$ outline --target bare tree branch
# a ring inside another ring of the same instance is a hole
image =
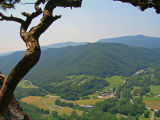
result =
[[[21,14],[24,15],[26,17],[27,17],[25,22],[21,25],[20,34],[21,38],[24,40],[26,40],[26,35],[27,33],[26,32],[33,19],[37,17],[42,13],[42,9],[40,8],[39,7],[39,6],[41,2],[38,2],[42,0],[37,0],[37,2],[35,4],[35,8],[36,12],[34,12],[31,14],[24,12]]]
[[[5,76],[2,73],[0,73],[0,84],[3,83],[3,82],[6,76]],[[1,85],[0,85],[1,86]]]
[[[132,5],[137,7],[137,6],[143,11],[147,9],[148,8],[154,8],[159,15],[160,11],[160,0],[113,0],[116,1],[120,1],[125,3],[129,3],[132,4]]]
[[[23,5],[34,4],[36,3],[20,3]]]
[[[82,1],[83,0],[55,0],[55,5],[58,7],[81,7],[82,3],[81,5]]]
[[[41,0],[37,0],[37,2],[35,4],[35,10],[38,11],[40,9],[39,6],[42,2],[44,5],[45,1]]]
[[[55,21],[60,18],[62,17],[59,15],[57,15],[53,16],[52,14],[53,10],[57,7],[81,7],[82,0],[49,0],[45,6],[43,13],[43,16],[40,23],[36,26],[33,27],[29,32],[35,36],[36,38],[40,38],[38,37],[44,32],[45,32],[48,27]],[[37,3],[38,5],[40,2],[44,2],[42,0],[38,0]]]
[[[10,16],[6,16],[2,13],[0,11],[0,18],[1,16],[0,20],[3,21],[4,20],[8,21],[12,21],[17,22],[22,24],[22,23],[25,21],[20,18],[14,17],[12,15]]]

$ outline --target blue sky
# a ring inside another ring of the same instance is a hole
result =
[[[123,36],[142,34],[147,36],[151,36],[160,37],[160,14],[158,15],[156,14],[154,9],[148,9],[143,12],[129,4],[125,4],[120,2],[115,2],[111,0],[83,0],[82,8],[73,8],[72,10],[69,8],[57,8],[54,14],[62,15],[62,18],[57,21],[51,25],[49,29],[40,37],[40,45],[46,45],[54,43],[64,42],[69,41],[78,42],[82,42],[86,41],[90,42],[94,42],[100,39],[107,38]],[[25,45],[21,39],[19,35],[19,29],[20,25],[18,23],[10,22],[0,22],[0,31],[1,35],[0,40],[0,53],[3,52],[14,51],[18,50],[25,49]],[[24,11],[23,10],[27,9],[27,11],[33,10],[31,5],[26,6],[17,7],[17,9],[8,11],[5,13],[23,17],[18,14]],[[38,19],[33,22],[33,26],[34,24],[38,23],[39,19]]]

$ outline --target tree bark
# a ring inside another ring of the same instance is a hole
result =
[[[0,120],[32,120],[32,118],[24,112],[19,103],[13,96],[9,105],[6,113],[4,114],[0,114]],[[0,75],[0,90],[2,86],[5,78],[6,78],[1,72]]]
[[[51,24],[58,19],[62,17],[57,15],[54,16],[52,15],[53,11],[57,6],[60,7],[81,7],[82,0],[48,0],[45,6],[43,12],[42,10],[39,6],[40,4],[46,2],[43,0],[37,0],[37,1],[35,4],[35,12],[32,13],[32,14],[24,12],[21,14],[24,15],[26,18],[26,20],[23,20],[23,19],[11,16],[6,16],[0,12],[0,21],[4,20],[8,21],[12,21],[17,22],[21,24],[20,33],[21,38],[22,38],[25,43],[27,48],[26,52],[24,56],[20,61],[12,70],[10,74],[6,77],[5,78],[3,82],[2,87],[0,87],[0,116],[6,116],[9,104],[13,102],[11,102],[14,98],[14,91],[16,87],[20,81],[30,70],[39,60],[41,52],[39,42],[39,38],[42,33],[46,31]],[[33,19],[37,17],[43,13],[42,20],[41,18],[40,23],[33,27],[27,32],[27,30]]]
[[[0,91],[0,114],[5,114],[7,112],[8,106],[10,102],[13,97],[14,91],[16,87],[20,81],[29,71],[39,60],[41,51],[40,48],[40,46],[38,40],[34,39],[34,37],[33,36],[29,36],[28,38],[27,36],[26,42],[27,50],[24,56],[20,62],[15,66],[11,72],[5,79],[3,83],[2,87]]]

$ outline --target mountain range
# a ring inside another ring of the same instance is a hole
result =
[[[87,42],[61,42],[63,43],[58,43],[52,44],[45,46],[41,46],[41,50],[44,51],[50,48],[60,48],[70,46],[74,46],[85,45],[89,43]],[[18,52],[16,51],[13,52],[13,51],[9,52],[0,53],[0,56],[6,56],[11,54],[15,52]]]
[[[150,37],[142,35],[138,35],[134,36],[128,36],[122,37],[112,38],[102,39],[97,42],[106,43],[120,43],[128,45],[140,47],[151,48],[160,48],[160,37]]]
[[[42,50],[45,50],[51,48],[60,48],[70,46],[74,46],[85,45],[89,43],[87,42],[61,42],[63,43],[59,43],[51,44],[46,46],[42,46]]]
[[[151,48],[160,48],[160,37],[152,37],[141,35],[138,35],[134,36],[126,36],[122,37],[110,38],[102,39],[97,41],[97,42],[104,43],[120,43],[124,44],[138,47]],[[43,52],[44,51],[50,48],[60,48],[70,46],[74,46],[85,45],[89,43],[90,42],[61,42],[63,43],[59,43],[51,44],[46,46],[42,46],[41,48]],[[4,56],[9,55],[15,52],[7,52],[5,53],[0,53],[0,56]]]
[[[60,48],[51,48],[46,50],[42,52],[41,58],[39,62],[31,71],[26,77],[25,75],[25,79],[30,80],[34,84],[41,87],[48,86],[55,82],[60,82],[64,80],[65,80],[65,76],[76,75],[94,75],[102,77],[106,76],[119,75],[131,75],[138,70],[149,66],[153,64],[159,63],[160,59],[160,49],[154,49],[135,47],[125,45],[117,43],[90,43],[86,45],[74,46],[72,46]],[[7,74],[20,59],[24,55],[24,51],[20,51],[7,56],[0,57],[0,69],[3,73]]]

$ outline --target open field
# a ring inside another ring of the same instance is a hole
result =
[[[107,92],[112,89],[114,88],[117,89],[124,84],[125,81],[123,77],[121,76],[116,75],[111,77],[106,77],[105,80],[110,84],[108,86],[104,88],[101,92]],[[89,95],[89,99],[90,98],[98,97],[100,95],[97,93],[93,93],[95,94]]]
[[[120,120],[124,118],[128,118],[128,116],[123,115],[119,113],[117,113],[116,116],[116,120]]]
[[[97,103],[98,102],[105,100],[107,98],[103,98],[101,99],[88,99],[82,100],[72,101],[72,103],[82,105],[93,105]]]
[[[18,87],[23,88],[38,88],[38,87],[34,85],[28,80],[24,80],[20,81],[20,83],[18,85]]]
[[[146,107],[158,110],[160,110],[160,101],[146,100],[142,101],[144,102]]]
[[[58,106],[56,105],[55,104],[56,99],[57,99],[61,98],[58,96],[54,96],[48,95],[44,97],[38,96],[32,96],[26,97],[22,99],[21,100],[21,101],[26,103],[28,104],[32,104],[40,108],[42,108],[46,110],[49,110],[50,112],[52,111],[56,111],[60,114],[72,114],[70,113],[74,110],[71,108]],[[87,99],[83,100],[71,101],[61,99],[63,100],[61,101],[67,102],[71,102],[75,104],[84,105],[93,105],[98,102],[105,100],[107,98],[103,98],[101,99]],[[82,111],[76,110],[76,112],[80,115],[84,112]]]
[[[22,102],[25,102],[29,104],[32,104],[40,108],[42,108],[46,110],[52,111],[56,111],[55,110],[60,114],[61,114],[61,115],[65,113],[66,114],[72,114],[70,113],[74,110],[73,109],[65,107],[61,107],[54,104],[56,100],[56,99],[60,98],[57,96],[52,96],[40,97],[34,96],[30,96],[25,98],[24,99],[23,97]],[[82,113],[82,111],[78,111],[77,109],[77,112],[80,116]]]
[[[144,102],[145,101],[150,101],[148,100],[153,101],[159,101],[160,103],[160,97],[143,97]]]
[[[143,99],[143,103],[144,102],[146,107],[158,110],[160,110],[160,97],[144,97]]]
[[[49,107],[46,107],[42,101],[42,97],[40,96],[28,96],[30,97],[26,97],[22,99],[21,100],[21,101],[27,103],[28,104],[32,104],[39,107],[40,108],[47,110],[51,110],[47,108]]]
[[[113,76],[109,78],[105,78],[108,83],[109,81],[109,86],[108,86],[103,90],[106,91],[107,91],[111,89],[116,88],[116,89],[120,87],[120,86],[124,84],[124,78],[123,80],[122,76]]]
[[[153,93],[155,95],[160,95],[160,85],[153,85],[151,86],[150,87],[150,93]]]
[[[60,97],[56,96],[48,96],[44,97],[36,96],[28,96],[30,97],[26,97],[22,99],[21,100],[21,101],[26,103],[28,104],[32,104],[40,108],[42,108],[46,110],[49,110],[50,112],[52,111],[56,111],[60,114],[62,115],[63,114],[68,114],[68,115],[72,113],[73,109],[66,107],[64,107],[58,106],[54,104],[56,100],[57,99]],[[82,111],[76,110],[76,112],[80,115],[84,112]]]
[[[143,102],[144,102],[146,107],[158,110],[160,110],[160,97],[143,97]]]

